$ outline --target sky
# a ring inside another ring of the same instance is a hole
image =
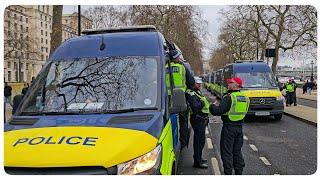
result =
[[[226,9],[229,7],[225,5],[201,5],[199,6],[202,13],[203,17],[208,23],[208,31],[212,39],[211,43],[205,42],[204,43],[205,45],[203,51],[204,60],[207,60],[209,57],[209,49],[207,48],[211,48],[214,47],[217,42],[217,37],[219,33],[219,29],[222,23],[221,19],[219,12],[222,9]],[[285,56],[281,56],[278,65],[289,65],[295,67],[303,66],[302,65],[302,61],[296,62],[297,59],[306,58],[304,57],[298,57],[295,59]],[[71,5],[67,6],[64,6],[63,13],[67,14],[78,11],[77,10],[77,6],[75,5],[69,6]],[[83,11],[88,8],[93,6],[83,5],[81,7],[82,11]],[[308,60],[304,62],[307,64],[311,62],[311,60]]]

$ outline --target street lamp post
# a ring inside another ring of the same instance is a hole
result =
[[[311,69],[312,67],[311,72],[311,76],[310,80],[313,81],[314,80],[313,69],[313,65],[314,63],[312,59],[311,64]]]

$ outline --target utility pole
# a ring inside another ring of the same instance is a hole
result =
[[[81,7],[82,6],[78,5],[78,36],[82,35],[81,34]]]

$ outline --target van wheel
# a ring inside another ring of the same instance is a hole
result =
[[[282,114],[276,114],[278,115],[274,115],[274,117],[276,121],[280,121],[282,118]]]

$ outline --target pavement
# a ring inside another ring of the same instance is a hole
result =
[[[316,101],[317,99],[317,90],[313,90],[311,91],[311,95],[306,93],[304,95],[303,92],[302,88],[297,88],[296,90],[296,94],[297,98],[308,99],[308,100],[312,100]]]
[[[317,105],[316,107],[317,99],[317,91],[312,90],[311,94],[303,94],[301,88],[297,88],[296,92],[297,100],[297,106],[288,106],[290,107],[285,106],[284,113],[287,115],[314,125],[317,125]]]

